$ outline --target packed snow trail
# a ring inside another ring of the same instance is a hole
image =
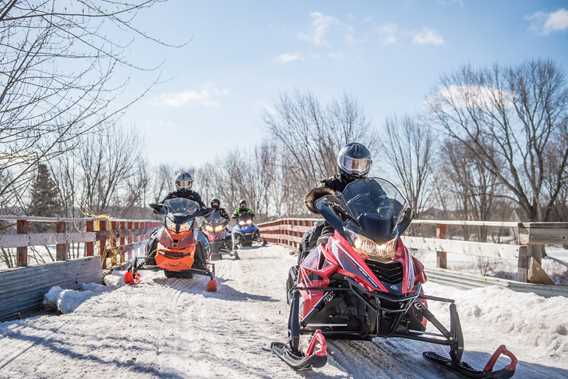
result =
[[[445,353],[443,348],[410,341],[376,339],[374,343],[341,341],[331,342],[329,364],[318,370],[296,373],[269,352],[269,343],[275,340],[285,341],[288,309],[285,300],[284,283],[289,266],[295,261],[281,246],[242,250],[240,261],[224,260],[216,263],[220,285],[217,293],[205,293],[206,279],[197,277],[193,280],[167,279],[160,273],[144,273],[144,283],[134,287],[126,287],[91,298],[81,305],[74,313],[60,316],[46,316],[0,324],[0,378],[148,378],[153,377],[176,378],[301,378],[458,378],[421,358],[421,352],[430,349]],[[500,315],[491,313],[497,296],[502,297],[504,303],[514,305],[514,297],[498,289],[459,291],[432,284],[427,289],[434,294],[455,296],[465,309],[462,318],[468,352],[466,359],[476,366],[482,366],[493,349],[500,343],[507,343],[522,361],[515,378],[568,378],[568,338],[566,334],[567,314],[551,314],[552,321],[543,320],[539,325],[522,325],[523,313],[532,310],[525,320],[540,316],[533,311],[536,304],[547,310],[568,309],[568,299],[559,299],[553,302],[537,297],[520,298],[519,304],[530,304],[517,310],[513,309]]]

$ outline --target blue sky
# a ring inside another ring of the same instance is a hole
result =
[[[151,34],[169,42],[191,41],[181,49],[169,49],[144,41],[135,42],[127,53],[129,59],[149,67],[161,63],[161,80],[147,97],[131,108],[122,120],[124,124],[133,125],[145,140],[148,159],[155,163],[166,162],[185,167],[198,165],[221,156],[229,149],[250,147],[267,136],[261,118],[264,109],[272,104],[283,91],[310,90],[324,100],[347,93],[357,99],[376,128],[381,127],[386,116],[423,110],[424,97],[432,91],[441,75],[455,70],[465,64],[485,66],[495,63],[514,64],[532,58],[552,59],[568,73],[568,1],[462,1],[454,0],[422,1],[414,0],[390,1],[203,1],[171,0],[140,15],[137,25]],[[135,95],[156,78],[157,72],[129,72],[131,84],[126,95]]]

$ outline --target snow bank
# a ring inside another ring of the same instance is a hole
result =
[[[57,310],[57,301],[60,295],[60,294],[63,290],[62,288],[58,286],[53,286],[44,296],[43,303],[44,307],[48,310],[53,311]]]
[[[91,291],[97,293],[109,292],[112,291],[112,288],[106,286],[101,284],[95,283],[81,283],[80,285],[80,289],[84,291]]]
[[[77,309],[83,302],[95,294],[95,292],[91,291],[63,290],[60,294],[57,301],[57,308],[61,313],[65,314],[70,313]]]
[[[568,356],[568,298],[562,297],[545,298],[532,293],[524,293],[514,292],[509,289],[495,286],[475,289],[465,291],[443,287],[430,283],[426,286],[430,293],[448,297],[455,299],[465,333],[474,326],[473,333],[483,334],[488,330],[498,331],[508,339],[503,342],[510,341],[535,355],[541,357],[558,358]],[[444,308],[440,304],[434,303],[431,308]],[[448,310],[434,309],[434,313],[443,312]]]
[[[112,289],[103,285],[95,283],[80,283],[80,290],[61,289],[63,288],[56,286],[52,287],[44,296],[43,305],[47,310],[58,311],[64,314],[70,313],[77,309],[84,301],[91,297],[102,293],[111,291]]]

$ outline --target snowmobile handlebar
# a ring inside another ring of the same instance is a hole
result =
[[[350,241],[350,237],[346,231],[344,227],[343,220],[340,214],[348,213],[343,211],[337,202],[335,201],[336,197],[332,195],[329,195],[321,197],[315,201],[315,207],[318,211],[331,226],[335,230],[339,232],[343,237]]]
[[[153,209],[153,213],[156,214],[161,214],[163,209],[163,205],[158,203],[151,203],[150,202],[149,207]]]

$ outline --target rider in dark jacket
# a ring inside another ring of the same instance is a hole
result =
[[[205,205],[202,200],[200,195],[196,192],[191,189],[193,179],[190,173],[185,172],[179,175],[176,179],[176,190],[168,194],[162,201],[162,203],[168,199],[177,198],[185,198],[196,202],[203,208],[205,208]]]
[[[176,198],[185,198],[197,202],[201,208],[206,208],[199,194],[191,189],[193,181],[192,175],[188,172],[181,172],[176,178],[175,184],[176,186],[176,191],[171,192],[163,199],[161,203],[164,203],[166,200]],[[208,247],[208,243],[207,238],[200,233],[197,233],[197,239],[201,242],[201,246],[197,251],[196,265],[201,268],[205,266],[205,254],[204,249]],[[158,239],[157,239],[159,228],[150,235],[150,241],[148,245],[148,256],[152,261],[156,253]]]
[[[342,148],[339,153],[337,159],[337,165],[339,174],[321,181],[322,185],[319,187],[328,188],[337,192],[342,192],[349,183],[355,180],[367,177],[372,163],[370,151],[363,145],[359,143],[349,143]],[[330,236],[334,231],[333,227],[326,222],[323,222],[304,235],[302,244],[300,250],[306,253],[317,244],[325,244]]]
[[[221,208],[220,205],[220,200],[216,198],[214,198],[211,202],[210,204],[212,209],[218,211],[220,216],[224,218],[228,221],[230,221],[230,218],[225,208]]]

